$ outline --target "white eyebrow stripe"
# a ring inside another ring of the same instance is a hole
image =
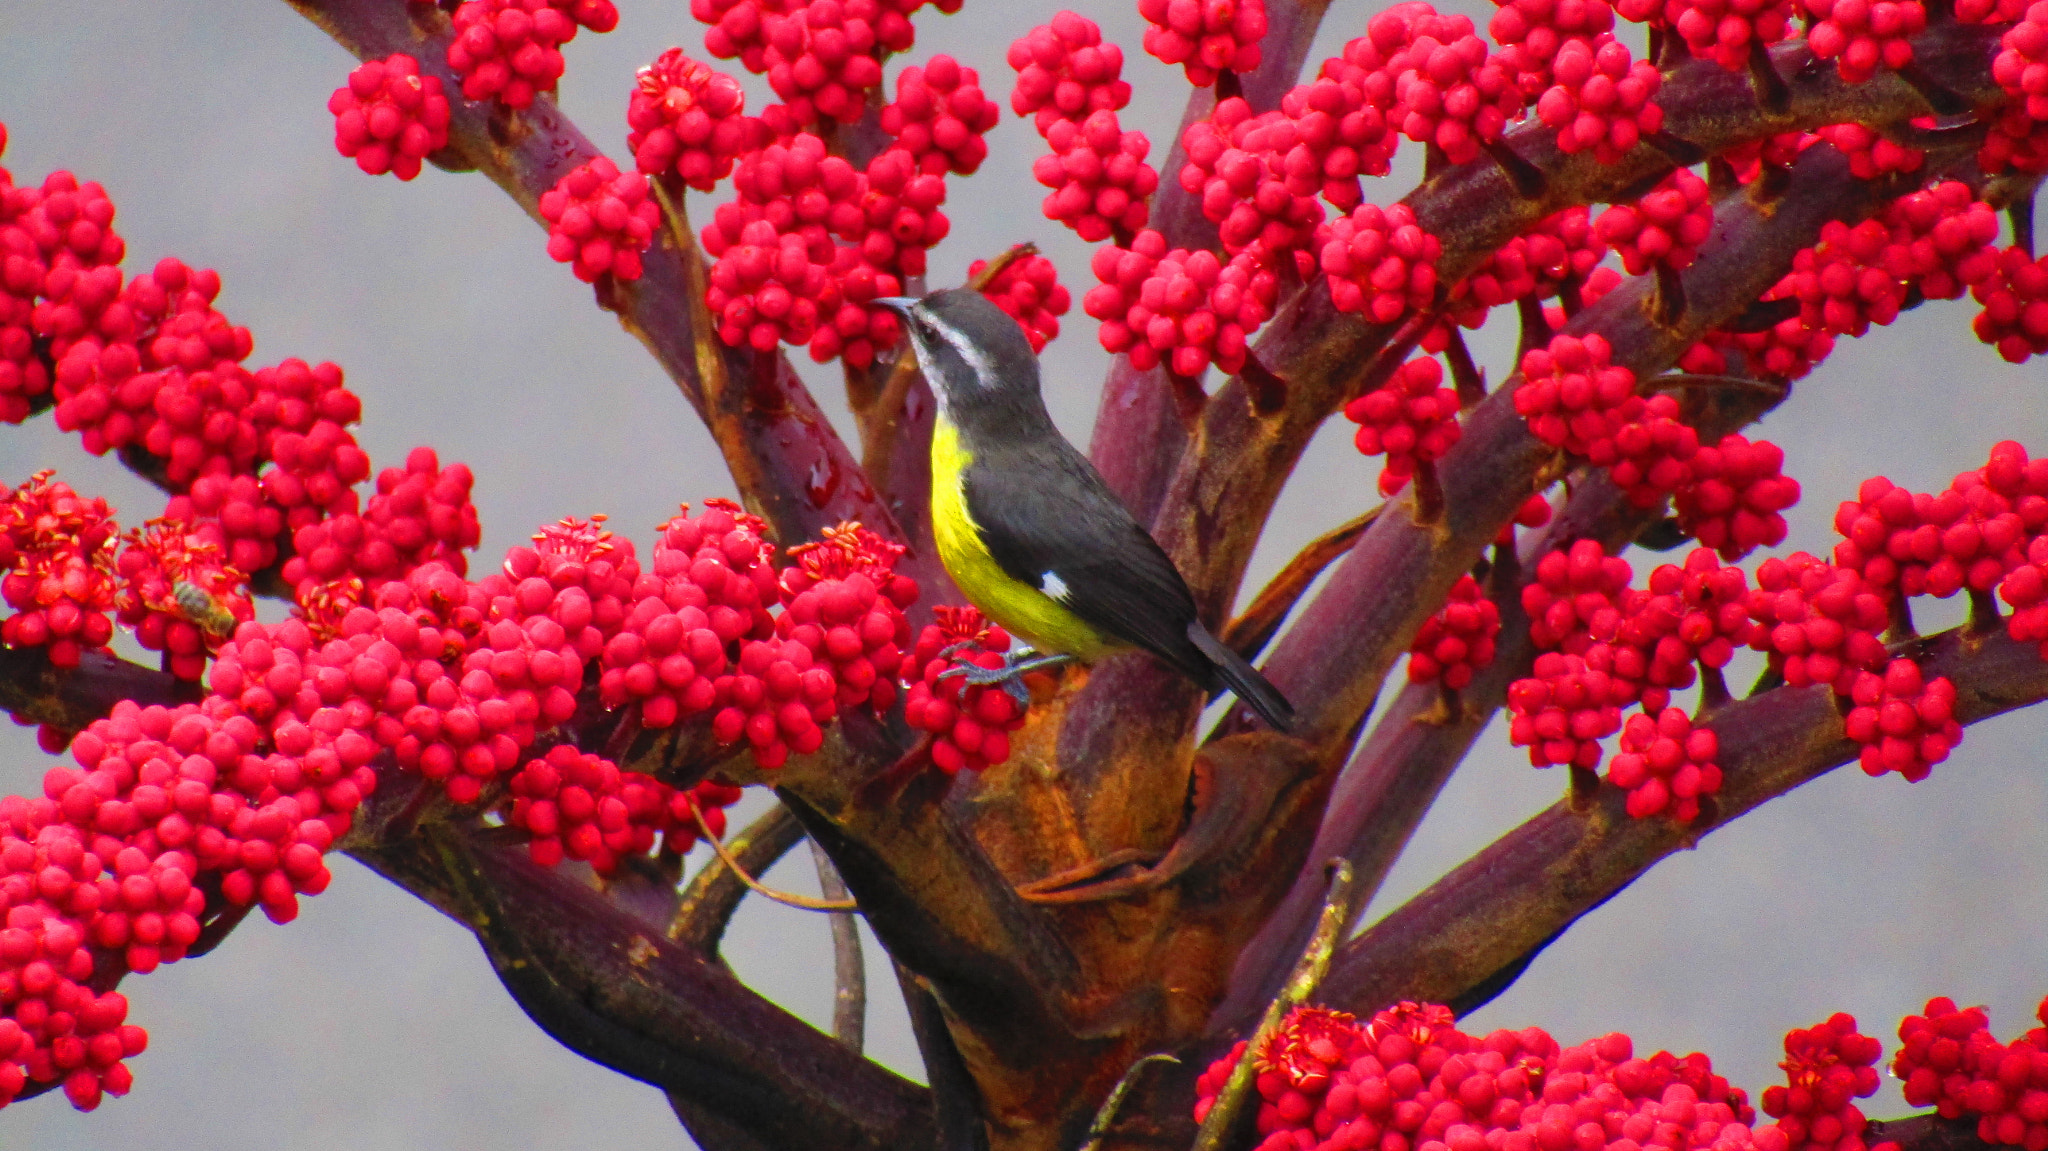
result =
[[[993,367],[982,349],[957,329],[947,324],[927,310],[923,312],[923,318],[968,365],[974,372],[977,384],[986,389],[993,389],[997,382]]]
[[[1041,574],[1039,583],[1041,592],[1054,599],[1063,602],[1070,596],[1070,589],[1062,578],[1055,572],[1049,570]]]

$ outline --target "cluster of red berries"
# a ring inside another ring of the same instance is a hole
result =
[[[1481,1038],[1458,1031],[1446,1008],[1402,1002],[1362,1024],[1351,1015],[1317,1007],[1296,1007],[1255,1052],[1242,1042],[1197,1078],[1195,1117],[1206,1117],[1240,1059],[1253,1058],[1257,1073],[1259,1151],[1448,1151],[1487,1147],[1633,1148],[1789,1151],[1783,1138],[1746,1127],[1755,1118],[1742,1092],[1731,1088],[1702,1054],[1678,1057],[1664,1051],[1638,1059],[1627,1036],[1614,1033],[1564,1050],[1542,1029],[1498,1030]]]
[[[54,667],[76,667],[85,651],[103,649],[113,637],[109,614],[116,604],[111,549],[117,529],[105,499],[82,497],[47,471],[38,473],[0,500],[0,598],[15,612],[0,623],[0,642],[15,648],[44,647]]]
[[[1831,685],[1838,694],[1848,695],[1861,673],[1882,668],[1887,656],[1879,636],[1890,620],[1886,595],[1872,586],[1854,569],[1833,565],[1801,551],[1789,557],[1766,559],[1756,571],[1756,588],[1750,593],[1750,614],[1762,627],[1755,645],[1769,653],[1771,665],[1794,687],[1815,683]]]
[[[1053,120],[1043,134],[1052,151],[1033,162],[1033,174],[1040,184],[1052,190],[1042,204],[1043,215],[1072,229],[1084,240],[1097,243],[1117,233],[1129,234],[1143,228],[1149,217],[1149,198],[1158,186],[1158,173],[1145,162],[1151,144],[1143,132],[1122,130],[1115,113],[1105,109],[1093,112],[1080,124],[1064,119]]]
[[[1678,401],[1670,395],[1662,393],[1646,398],[1630,397],[1622,409],[1628,421],[1619,426],[1612,437],[1595,441],[1588,446],[1587,461],[1605,469],[1633,506],[1646,509],[1655,507],[1690,483],[1692,476],[1691,464],[1700,449],[1696,430],[1680,422]]]
[[[2037,3],[2027,6],[2023,16],[2001,37],[2001,50],[1992,65],[1992,76],[2030,120],[2037,122],[2048,121],[2048,10]]]
[[[1012,259],[980,289],[1006,313],[1016,319],[1025,333],[1034,353],[1038,353],[1061,332],[1059,318],[1071,308],[1071,297],[1067,288],[1057,282],[1057,267],[1047,258],[1034,254]],[[969,281],[980,278],[989,266],[987,260],[976,260],[968,269]]]
[[[1723,777],[1715,761],[1719,756],[1718,738],[1710,728],[1696,728],[1682,709],[1666,708],[1656,718],[1644,713],[1631,716],[1622,729],[1619,752],[1608,762],[1606,780],[1627,792],[1626,809],[1631,818],[1642,819],[1667,814],[1677,823],[1690,823],[1699,816],[1701,801],[1717,793]]]
[[[898,677],[912,634],[904,611],[919,597],[917,582],[892,570],[904,549],[855,524],[825,530],[823,540],[790,549],[795,563],[781,570],[780,581],[784,610],[777,620],[777,634],[796,639],[819,654],[836,681],[838,707],[865,705],[881,713],[895,703]]]
[[[549,868],[567,858],[588,862],[598,874],[612,875],[623,857],[649,854],[659,844],[664,855],[686,855],[700,835],[696,821],[699,813],[713,836],[724,834],[725,808],[738,799],[740,789],[706,780],[687,790],[678,790],[640,772],[622,772],[610,761],[563,743],[527,763],[507,784],[513,801],[506,813],[506,823],[530,832],[529,852],[536,863]]]
[[[1501,46],[1500,60],[1513,74],[1518,88],[1525,100],[1535,100],[1555,84],[1553,68],[1560,48],[1569,41],[1592,46],[1611,34],[1616,10],[1607,0],[1505,0],[1488,23],[1490,36]],[[1643,12],[1629,17],[1640,21],[1650,16],[1647,0]]]
[[[2041,643],[2048,651],[2048,537],[2037,536],[2028,542],[2023,562],[2005,575],[1999,586],[1999,593],[2014,609],[2007,622],[2009,634],[2017,641]]]
[[[96,339],[73,344],[57,365],[54,390],[59,428],[80,432],[85,448],[98,454],[135,445],[162,462],[167,484],[180,490],[202,474],[247,474],[263,456],[270,429],[257,423],[256,380],[239,364],[253,346],[246,329],[234,327],[210,306],[220,281],[212,272],[196,273],[168,258],[154,271],[131,282],[124,295],[136,303],[160,292],[166,277],[184,286],[168,294],[167,311],[153,316],[137,307],[138,318],[161,321],[140,331],[138,342],[101,345]]]
[[[120,264],[126,244],[112,228],[115,207],[97,181],[80,184],[69,171],[52,171],[39,186],[0,186],[0,290],[11,300],[6,309],[18,317],[26,305],[30,332],[49,341],[49,358],[58,362],[78,341],[116,342],[133,339],[138,322],[122,293]],[[20,404],[36,391],[17,392],[7,406],[14,423],[27,414]],[[45,381],[23,369],[20,376],[24,389]],[[14,362],[24,363],[28,353],[16,336]]]
[[[922,629],[908,658],[905,677],[909,685],[904,712],[906,724],[931,736],[931,763],[949,776],[963,770],[980,770],[1004,762],[1010,754],[1009,733],[1023,726],[1024,708],[999,684],[968,684],[962,676],[945,673],[964,664],[992,670],[1002,669],[1012,640],[1003,628],[986,620],[975,608],[942,605],[934,609],[935,622]]]
[[[661,224],[661,209],[652,197],[647,177],[639,172],[621,173],[610,159],[601,156],[570,171],[538,199],[538,211],[549,226],[548,255],[557,262],[570,263],[577,278],[590,283],[607,274],[623,280],[638,280],[642,270],[642,256]]]
[[[1972,324],[1979,339],[1994,346],[2007,362],[2022,363],[2032,355],[2048,353],[2048,255],[2036,260],[2017,245],[1999,251],[1995,272],[1973,286],[1972,295],[1984,307]]]
[[[874,0],[817,0],[793,7],[784,15],[763,14],[761,21],[764,71],[772,89],[782,98],[799,124],[829,119],[844,124],[857,120],[864,106],[864,92],[882,84],[880,53],[909,48],[912,35],[908,21],[890,27],[895,44],[887,42],[877,21],[883,7]]]
[[[761,522],[719,500],[696,518],[685,509],[662,526],[650,572],[643,575],[624,540],[618,546],[621,574],[627,577],[622,620],[604,636],[600,699],[608,708],[638,702],[642,727],[662,728],[718,705],[717,677],[728,674],[742,639],[768,639],[775,624],[766,611],[780,595],[769,559],[773,547],[763,538]]]
[[[1220,72],[1248,73],[1256,69],[1261,59],[1260,42],[1268,29],[1264,0],[1140,0],[1138,10],[1148,23],[1142,39],[1144,50],[1167,65],[1183,65],[1189,83],[1198,87],[1214,85]]]
[[[1664,110],[1653,100],[1662,77],[1651,61],[1632,59],[1627,47],[1607,34],[1593,41],[1569,39],[1561,43],[1551,66],[1554,83],[1536,102],[1536,115],[1543,124],[1556,130],[1559,149],[1569,155],[1589,150],[1600,163],[1615,163],[1645,137],[1661,131]]]
[[[86,989],[100,958],[141,973],[181,958],[198,938],[209,901],[196,882],[203,873],[217,877],[222,902],[243,906],[258,904],[278,923],[296,915],[298,893],[317,893],[329,883],[321,855],[348,825],[348,814],[330,799],[360,803],[360,790],[326,795],[260,749],[264,733],[228,701],[215,696],[203,704],[144,708],[125,700],[77,736],[70,750],[80,769],[54,768],[44,778],[42,797],[0,799],[0,905],[7,909],[0,935],[0,1048],[13,1048],[0,1062],[0,1100],[10,1099],[27,1081],[62,1082],[74,1105],[89,1110],[105,1092],[124,1093],[131,1080],[121,1060],[144,1049],[146,1034],[124,1023],[126,1001]]]
[[[1617,205],[1603,212],[1594,225],[1596,236],[1619,254],[1630,275],[1642,275],[1659,263],[1675,271],[1689,267],[1712,229],[1713,211],[1705,181],[1687,169],[1678,168],[1634,204]]]
[[[1862,336],[1872,323],[1885,327],[1895,320],[1906,296],[1905,284],[1883,266],[1882,256],[1891,235],[1882,221],[1872,219],[1851,227],[1835,220],[1824,225],[1817,245],[1797,252],[1790,277],[1793,296],[1801,301],[1801,321],[1809,328],[1837,335]]]
[[[767,74],[778,95],[791,102],[797,124],[810,124],[820,112],[848,123],[858,117],[863,91],[880,83],[879,60],[883,54],[907,52],[916,41],[910,18],[926,0],[829,0],[821,5],[810,0],[691,0],[692,16],[708,26],[705,36],[706,49],[721,60],[737,58],[748,71]],[[933,7],[946,14],[958,12],[963,0],[933,0]],[[852,101],[850,111],[841,101]]]
[[[1771,441],[1751,441],[1738,433],[1727,434],[1715,445],[1701,447],[1690,462],[1691,481],[1677,489],[1674,504],[1682,530],[1701,545],[1719,552],[1724,559],[1736,560],[1758,547],[1773,547],[1784,541],[1788,529],[1782,513],[1798,502],[1801,490],[1797,480],[1783,474],[1784,451]]]
[[[1403,363],[1382,386],[1350,401],[1344,409],[1346,417],[1360,425],[1354,441],[1360,453],[1388,456],[1377,484],[1382,495],[1392,495],[1408,482],[1418,466],[1441,458],[1460,439],[1461,427],[1457,421],[1459,404],[1456,392],[1443,386],[1443,369],[1434,357],[1422,356]]]
[[[451,107],[438,77],[421,74],[417,59],[399,52],[381,60],[367,61],[354,70],[343,87],[337,89],[328,101],[328,110],[336,116],[335,144],[341,155],[356,160],[360,169],[369,175],[395,174],[400,180],[411,180],[419,174],[424,158],[447,144]]]
[[[1038,26],[1011,44],[1006,55],[1009,66],[1018,73],[1010,104],[1017,116],[1033,116],[1037,130],[1044,135],[1056,119],[1079,124],[1096,111],[1117,112],[1129,104],[1132,86],[1120,78],[1123,55],[1120,46],[1103,40],[1099,27],[1092,21],[1072,11],[1062,11],[1049,24]]]
[[[1255,116],[1244,99],[1235,97],[1220,102],[1207,119],[1191,124],[1182,137],[1188,160],[1178,175],[1182,188],[1199,199],[1205,218],[1216,224],[1226,254],[1258,248],[1269,260],[1307,246],[1324,219],[1324,208],[1316,197],[1325,184],[1316,149],[1302,140],[1299,124],[1281,109]]]
[[[1894,658],[1881,674],[1867,671],[1859,673],[1849,694],[1854,704],[1844,721],[1849,738],[1862,746],[1859,762],[1866,773],[1875,777],[1895,770],[1910,782],[1919,782],[1961,741],[1962,729],[1955,717],[1956,688],[1945,676],[1925,679],[1914,660]]]
[[[1879,477],[1864,482],[1856,500],[1839,506],[1835,524],[1846,540],[1836,548],[1836,563],[1859,570],[1867,581],[1896,595],[1950,595],[1965,587],[1982,594],[2025,566],[2027,549],[2048,523],[2048,462],[2029,460],[2023,446],[2009,440],[1995,445],[1985,466],[1957,475],[1947,491],[1934,495],[1908,492]]]
[[[1684,40],[1693,56],[1712,59],[1731,72],[1742,72],[1747,66],[1754,45],[1770,45],[1785,38],[1794,10],[1794,0],[1621,0],[1615,7],[1624,18],[1671,30]]]
[[[879,126],[896,139],[893,147],[905,150],[916,160],[920,171],[934,175],[947,171],[963,175],[973,174],[988,153],[985,135],[1000,121],[1000,108],[983,94],[976,69],[962,66],[949,55],[936,55],[923,66],[910,66],[897,75],[897,98],[883,109]]]
[[[454,35],[447,50],[447,65],[461,79],[463,98],[473,101],[492,99],[515,111],[530,106],[536,96],[553,91],[565,68],[560,46],[574,37],[578,29],[575,18],[552,0],[464,0],[452,17]]]
[[[866,368],[879,350],[894,343],[900,330],[893,314],[868,306],[874,298],[895,294],[903,278],[924,274],[926,250],[944,238],[951,224],[939,209],[947,196],[943,172],[967,152],[958,140],[949,152],[925,129],[929,122],[906,119],[906,138],[932,146],[920,155],[900,145],[883,150],[863,172],[828,152],[822,139],[804,132],[743,155],[733,176],[738,199],[721,206],[702,235],[707,249],[719,260],[711,269],[708,301],[726,343],[767,353],[780,341],[809,344],[812,358],[821,361],[837,356],[856,367]],[[993,111],[964,69],[950,90],[974,124],[984,123]]]
[[[2032,1028],[2008,1044],[1999,1043],[1989,1032],[1987,1011],[1980,1006],[1960,1010],[1951,998],[1930,998],[1921,1014],[1906,1017],[1898,1027],[1902,1045],[1890,1069],[1903,1083],[1906,1102],[1915,1106],[1935,1106],[1943,1119],[1975,1118],[1977,1138],[1994,1145],[2020,1147],[2033,1151],[2048,1148],[2048,1066],[2048,1026]],[[2048,1025],[2048,1000],[2044,1002],[2036,1017]]]
[[[1854,1016],[1838,1012],[1815,1027],[1791,1030],[1783,1040],[1787,1059],[1779,1065],[1787,1072],[1788,1084],[1768,1087],[1759,1098],[1760,1110],[1774,1118],[1793,1151],[1863,1151],[1866,1120],[1852,1100],[1874,1095],[1880,1082],[1876,1064],[1883,1050],[1878,1039],[1858,1033]]]
[[[277,533],[271,517],[281,515],[283,527],[292,531],[318,523],[326,515],[353,513],[359,507],[354,487],[371,476],[371,461],[346,428],[361,418],[361,400],[344,386],[342,368],[330,362],[311,365],[294,358],[254,373],[256,397],[252,412],[258,427],[269,429],[267,452],[274,466],[262,474],[260,500],[252,494],[251,477],[201,476],[188,492],[194,514],[216,518],[238,568],[251,572],[265,569],[275,560]],[[180,499],[173,497],[171,515],[179,514]],[[241,557],[251,557],[254,567],[244,567]]]
[[[1128,353],[1134,367],[1145,371],[1162,363],[1181,377],[1198,379],[1211,363],[1233,375],[1244,366],[1249,334],[1269,317],[1278,291],[1277,277],[1244,252],[1223,263],[1212,251],[1162,250],[1165,240],[1149,229],[1135,239],[1130,249],[1103,247],[1091,262],[1101,283],[1084,297],[1083,310],[1102,321],[1098,339],[1111,353]]]
[[[227,564],[252,575],[276,562],[281,533],[316,526],[328,515],[352,513],[357,505],[353,486],[370,476],[369,461],[345,426],[360,419],[361,401],[344,387],[339,367],[293,360],[251,373],[240,366],[254,343],[246,329],[233,325],[211,305],[221,288],[218,274],[167,258],[131,281],[102,315],[125,315],[123,340],[77,339],[59,362],[55,387],[60,427],[77,431],[90,452],[137,447],[156,459],[173,494],[165,517],[189,522],[191,533],[222,549]]]
[[[1895,71],[1905,68],[1913,59],[1911,40],[1927,27],[1927,12],[1921,0],[1799,0],[1802,13],[1812,22],[1806,39],[1816,59],[1835,61],[1842,79],[1855,84],[1872,78],[1880,66]]]
[[[1359,38],[1346,48],[1346,54],[1324,60],[1315,81],[1296,87],[1281,99],[1280,111],[1295,122],[1298,141],[1307,151],[1288,154],[1281,172],[1295,189],[1319,176],[1323,198],[1340,211],[1349,211],[1363,201],[1360,175],[1386,175],[1399,140],[1386,120],[1393,92],[1383,64],[1368,38]]]
[[[1966,184],[1953,180],[1936,183],[1895,200],[1887,209],[1884,218],[1892,233],[1881,258],[1887,270],[1900,279],[1914,283],[1926,299],[1959,299],[1969,287],[1988,279],[1996,270],[2000,256],[1994,245],[1999,229],[1997,213]]]
[[[1393,105],[1385,110],[1388,125],[1414,141],[1439,147],[1450,164],[1462,164],[1477,158],[1483,146],[1499,139],[1509,121],[1522,113],[1523,100],[1510,69],[1490,54],[1468,17],[1432,14],[1411,20],[1407,43],[1388,55],[1385,71],[1393,76]]]
[[[1590,770],[1598,766],[1602,755],[1601,740],[1621,728],[1620,710],[1640,700],[1640,687],[1627,676],[1614,674],[1618,649],[1603,643],[1590,646],[1584,656],[1551,651],[1536,656],[1530,677],[1515,681],[1508,690],[1511,745],[1529,747],[1532,765],[1539,767],[1566,764]]]
[[[1547,346],[1525,352],[1520,365],[1523,378],[1514,395],[1515,406],[1537,439],[1575,455],[1590,455],[1594,445],[1609,440],[1637,414],[1629,401],[1636,399],[1636,377],[1629,368],[1611,364],[1611,345],[1596,332],[1582,337],[1564,334],[1556,335]]]
[[[254,616],[243,573],[224,564],[221,547],[192,532],[188,522],[159,519],[123,537],[124,546],[115,566],[122,583],[115,595],[119,621],[132,629],[143,649],[164,652],[164,670],[181,679],[195,682],[203,676],[210,651]]]
[[[838,277],[839,253],[831,236],[861,235],[865,226],[860,200],[865,190],[863,176],[842,158],[827,155],[823,140],[806,132],[743,156],[733,176],[737,199],[721,206],[701,234],[707,251],[718,260],[710,270],[707,306],[718,322],[720,338],[730,346],[751,346],[756,352],[770,352],[781,342],[806,345],[822,330],[833,330],[843,295]],[[894,277],[881,276],[874,280],[879,296],[894,292]]]
[[[1441,253],[1441,241],[1421,228],[1407,205],[1399,203],[1385,207],[1365,203],[1318,230],[1319,264],[1326,276],[1333,303],[1341,311],[1359,313],[1375,323],[1390,324],[1429,305],[1437,287],[1435,263]]]
[[[474,478],[467,466],[459,463],[443,468],[433,448],[419,447],[409,453],[404,468],[388,468],[377,475],[376,490],[363,512],[333,515],[301,527],[293,533],[294,555],[281,566],[282,579],[302,595],[313,586],[341,579],[360,579],[365,594],[374,594],[384,583],[401,580],[422,563],[442,562],[459,575],[467,568],[462,551],[476,547],[481,532],[470,496]]]
[[[1852,175],[1859,179],[1872,180],[1893,173],[1909,173],[1919,171],[1924,164],[1926,154],[1920,150],[1896,143],[1865,125],[1854,122],[1820,127],[1815,134],[1848,157]]]
[[[630,130],[627,141],[639,173],[652,177],[670,172],[691,187],[708,192],[731,171],[735,159],[753,144],[758,124],[744,115],[745,95],[737,80],[686,55],[680,48],[672,48],[638,71],[626,118]]]
[[[1535,578],[1522,588],[1522,603],[1530,621],[1531,640],[1539,650],[1584,654],[1592,642],[1612,640],[1620,627],[1622,603],[1633,575],[1630,564],[1618,556],[1608,556],[1597,541],[1582,538],[1561,549],[1548,552],[1536,563]]]
[[[1421,625],[1411,646],[1408,667],[1408,678],[1414,683],[1441,682],[1447,689],[1458,690],[1468,685],[1475,674],[1492,663],[1501,624],[1498,606],[1486,597],[1477,580],[1469,574],[1461,576],[1448,595],[1445,606]]]
[[[907,277],[924,275],[927,249],[941,241],[949,231],[950,221],[938,208],[945,202],[947,189],[943,178],[948,153],[935,151],[919,156],[899,146],[887,149],[872,160],[864,174],[866,188],[861,198],[863,220],[843,235],[858,242],[858,251],[843,251],[835,257],[835,269],[843,282],[842,296],[866,301],[866,281],[884,275]],[[858,255],[858,265],[848,265],[846,255]],[[860,276],[866,278],[858,286],[853,281]]]
[[[197,938],[197,914],[186,907],[204,903],[183,869],[153,870],[144,854],[111,836],[95,837],[91,844],[116,854],[103,860],[76,828],[55,817],[53,801],[8,797],[0,805],[0,960],[0,1107],[16,1098],[31,1083],[61,1083],[68,1098],[81,1110],[94,1109],[106,1094],[125,1095],[133,1082],[124,1060],[147,1049],[147,1032],[126,1022],[128,1000],[116,991],[96,992],[90,986],[96,967],[87,923],[128,922],[129,895],[158,926],[166,921],[155,909],[167,894],[177,896],[170,921]]]
[[[1711,669],[1725,668],[1738,648],[1753,646],[1760,631],[1748,613],[1749,585],[1743,569],[1720,565],[1712,551],[1702,546],[1689,553],[1682,565],[1663,564],[1652,571],[1646,591],[1629,591],[1622,596],[1623,615],[1614,641],[1640,651],[1644,667],[1644,705],[1647,713],[1668,703],[1669,691],[1689,687],[1696,680],[1695,665]]]

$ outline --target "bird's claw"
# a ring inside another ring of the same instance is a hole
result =
[[[1071,661],[1071,656],[1057,653],[1043,654],[1024,648],[1005,656],[1002,666],[992,668],[973,663],[958,663],[939,674],[939,679],[958,677],[971,686],[1001,685],[1021,709],[1027,708],[1030,701],[1029,692],[1022,680],[1023,675],[1063,665]],[[965,645],[957,645],[944,654]]]

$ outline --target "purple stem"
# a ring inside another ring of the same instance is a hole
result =
[[[568,875],[535,865],[522,847],[484,847],[445,825],[431,835],[353,852],[375,869],[475,930],[501,980],[535,1022],[568,1047],[616,1071],[689,1098],[770,1148],[836,1147],[886,1149],[931,1144],[934,1135],[930,1093],[861,1057],[749,990],[719,963],[675,942]]]

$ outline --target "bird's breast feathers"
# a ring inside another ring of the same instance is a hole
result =
[[[932,513],[934,534],[942,562],[961,592],[987,616],[1041,651],[1067,653],[1089,662],[1112,647],[1114,643],[1059,602],[1068,594],[1067,582],[1055,570],[1037,574],[1037,587],[1006,572],[991,551],[968,507],[964,477],[974,458],[961,442],[956,427],[942,415],[935,423],[932,442]]]

